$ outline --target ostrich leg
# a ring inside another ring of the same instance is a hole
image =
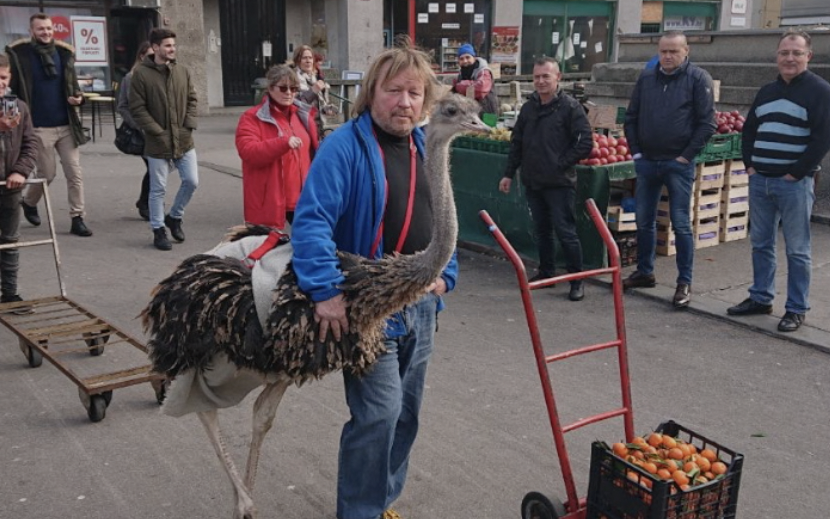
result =
[[[284,394],[291,381],[281,379],[277,382],[267,384],[255,401],[253,412],[252,436],[245,478],[245,486],[251,494],[254,488],[261,446],[266,435],[271,428],[279,405]]]
[[[239,473],[232,459],[226,449],[218,424],[218,415],[216,410],[204,412],[198,412],[197,415],[205,428],[217,455],[222,463],[232,483],[236,500],[236,507],[234,511],[233,519],[253,519],[255,516],[254,504],[249,492],[245,486]]]

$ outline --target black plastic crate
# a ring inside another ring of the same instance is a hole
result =
[[[685,491],[680,489],[676,483],[658,479],[636,466],[616,456],[601,442],[593,442],[588,497],[587,519],[727,519],[736,517],[736,511],[743,456],[716,443],[672,421],[668,421],[658,426],[657,431],[693,444],[700,450],[704,448],[712,449],[727,466],[727,472],[722,476],[707,483]]]

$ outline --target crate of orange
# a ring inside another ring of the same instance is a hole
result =
[[[588,496],[587,519],[726,519],[735,518],[743,456],[716,443],[672,421],[660,425],[655,432],[645,437],[637,437],[630,443],[616,443],[611,446],[599,441],[593,442]]]

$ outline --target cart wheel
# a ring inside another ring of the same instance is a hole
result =
[[[112,400],[113,395],[113,391],[112,390],[108,390],[101,393],[100,394],[103,398],[105,402],[107,407],[109,406]]]
[[[89,419],[94,423],[100,422],[105,418],[107,405],[107,400],[103,395],[99,394],[90,396],[90,404],[87,410]]]
[[[89,352],[91,356],[100,356],[104,351],[104,343],[107,341],[102,337],[85,338],[84,340],[89,348]]]
[[[33,348],[23,340],[19,338],[19,348],[26,358],[30,367],[34,368],[41,367],[43,360],[42,355],[39,350]]]
[[[521,507],[521,513],[522,519],[559,519],[565,516],[566,511],[564,504],[559,499],[550,500],[544,495],[538,492],[530,492],[524,497]]]

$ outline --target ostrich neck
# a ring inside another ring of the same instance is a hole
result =
[[[432,238],[421,259],[427,267],[434,269],[439,275],[450,259],[455,249],[458,229],[456,211],[449,173],[449,140],[428,136],[426,144],[427,156],[425,162],[425,171],[430,183],[433,212],[432,231]]]

